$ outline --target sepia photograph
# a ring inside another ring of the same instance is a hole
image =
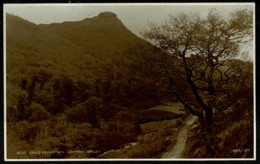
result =
[[[43,4],[4,4],[3,8],[4,84],[4,161],[55,161],[78,160],[84,161],[123,160],[158,160],[163,161],[186,160],[256,160],[255,70],[255,3],[117,3],[109,4],[105,3]]]

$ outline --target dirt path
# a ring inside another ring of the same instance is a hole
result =
[[[172,149],[162,155],[162,158],[182,158],[182,154],[184,153],[186,146],[187,139],[188,135],[188,133],[190,129],[193,124],[197,119],[197,117],[195,116],[191,116],[186,122],[186,123],[180,130],[178,135],[176,144],[174,145]]]

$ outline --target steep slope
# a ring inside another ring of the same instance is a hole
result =
[[[9,107],[17,108],[19,103],[19,96],[24,89],[29,93],[28,89],[32,87],[31,97],[35,97],[36,93],[35,89],[40,85],[40,90],[45,90],[41,88],[52,86],[53,90],[57,89],[54,84],[64,82],[67,78],[72,83],[70,87],[67,87],[67,90],[77,91],[79,95],[72,97],[81,97],[80,100],[86,100],[88,96],[94,95],[99,97],[104,95],[105,92],[111,92],[112,81],[117,73],[117,80],[127,81],[124,77],[128,76],[127,69],[121,70],[119,65],[124,65],[123,61],[126,60],[123,55],[118,55],[126,50],[134,44],[145,42],[137,37],[124,26],[114,13],[104,12],[93,18],[89,18],[76,22],[69,22],[40,25],[37,25],[16,16],[8,14],[6,16],[6,60],[7,66],[6,70],[7,74],[7,103]],[[67,99],[73,102],[74,100],[68,96]],[[123,84],[116,86],[123,88]]]
[[[142,41],[130,32],[113,13],[105,12],[93,18],[89,18],[78,22],[68,22],[43,25],[37,25],[21,19],[21,18],[7,14],[7,43],[7,70],[18,68],[16,64],[24,67],[24,63],[28,66],[34,65],[53,66],[55,62],[67,66],[75,65],[79,66],[88,65],[93,62],[98,62],[101,58],[105,60],[111,59],[115,53],[119,53],[125,50],[130,45],[140,42]],[[71,64],[66,65],[68,62]],[[76,73],[77,69],[73,72]],[[40,62],[40,64],[36,63]],[[62,66],[63,70],[64,66]]]
[[[56,23],[48,25],[40,25],[39,27],[47,31],[52,33],[56,33],[65,38],[71,41],[75,44],[83,48],[86,53],[93,53],[100,57],[100,56],[109,56],[116,52],[119,52],[125,49],[127,45],[135,44],[141,40],[127,29],[117,17],[116,14],[109,12],[104,12],[93,18],[88,18],[78,22],[65,22],[60,24]]]
[[[135,43],[146,43],[129,31],[113,13],[105,12],[95,17],[76,22],[68,22],[45,25],[37,25],[13,15],[6,14],[6,58],[7,127],[7,158],[60,158],[75,157],[74,154],[42,154],[38,155],[27,153],[24,157],[16,153],[20,151],[27,152],[34,150],[84,150],[95,150],[99,153],[106,150],[116,148],[127,142],[132,141],[140,131],[140,127],[133,111],[121,105],[124,100],[136,99],[144,85],[142,80],[135,79],[131,70],[128,66],[129,60],[123,52]],[[93,157],[98,154],[78,154],[80,158]],[[119,121],[122,128],[117,127]]]
[[[83,53],[82,48],[74,44],[69,40],[65,38],[61,37],[55,33],[51,33],[43,30],[33,23],[27,22],[15,16],[7,15],[6,22],[6,48],[7,70],[7,76],[8,78],[12,76],[12,71],[17,71],[16,73],[26,72],[30,74],[34,68],[44,67],[50,69],[50,70],[61,71],[66,68],[75,69],[73,63],[75,60],[82,61],[77,59],[81,58],[86,62],[92,62],[96,60],[89,54]],[[78,70],[74,70],[75,74]],[[16,74],[14,78],[17,78]]]
[[[69,22],[40,25],[36,25],[13,15],[7,14],[6,31],[7,40],[6,44],[7,54],[7,72],[17,70],[26,69],[29,67],[42,66],[52,70],[69,72],[71,76],[75,76],[80,72],[86,75],[91,74],[90,76],[100,76],[99,72],[103,70],[94,70],[99,68],[98,64],[105,65],[111,62],[112,58],[116,58],[115,54],[121,53],[130,46],[144,41],[137,37],[124,26],[114,13],[104,12],[93,18],[88,18],[78,22]],[[96,72],[93,74],[90,72],[92,71]],[[12,75],[8,74],[8,78]]]

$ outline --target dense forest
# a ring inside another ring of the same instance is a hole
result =
[[[176,26],[175,41],[167,34],[169,27],[162,25],[162,31],[154,25],[148,30],[143,33],[145,40],[138,37],[126,28],[113,12],[104,12],[95,17],[76,22],[68,22],[36,25],[15,15],[6,14],[6,94],[7,158],[11,159],[42,158],[105,158],[102,154],[107,151],[121,148],[125,144],[137,141],[145,132],[147,123],[155,123],[167,120],[177,120],[173,123],[165,124],[156,130],[161,129],[160,134],[144,141],[143,145],[138,147],[126,158],[153,158],[160,157],[160,151],[166,151],[168,142],[161,141],[164,136],[177,135],[178,131],[172,127],[181,127],[185,118],[192,114],[199,118],[197,122],[198,126],[189,133],[188,147],[185,155],[189,158],[204,157],[253,157],[253,62],[226,57],[237,51],[240,44],[245,41],[243,36],[250,33],[250,22],[240,25],[237,21],[246,16],[247,11],[236,13],[229,26],[231,30],[223,28],[226,22],[221,25],[221,20],[215,12],[209,13],[208,19],[212,29],[205,29],[199,25],[200,21],[194,23],[198,18],[179,15],[186,28]],[[181,113],[174,113],[163,110],[146,110],[167,103],[181,103],[179,109],[187,112]],[[207,33],[200,35],[203,30],[214,34],[213,29],[217,31],[210,39],[205,39]],[[243,149],[243,153],[229,153],[237,149]],[[120,153],[107,158],[117,158],[123,157]]]
[[[151,81],[140,76],[138,72],[132,71],[130,59],[122,53],[128,50],[128,46],[141,43],[148,44],[129,31],[114,14],[102,12],[99,16],[77,22],[65,22],[61,24],[37,25],[22,19],[16,16],[7,14],[6,24],[7,77],[7,132],[8,156],[15,158],[49,158],[56,154],[46,154],[45,156],[27,153],[27,156],[16,155],[16,151],[45,150],[97,150],[101,153],[106,150],[116,148],[129,141],[134,140],[136,135],[140,133],[140,127],[141,117],[137,118],[134,104],[141,104],[140,100],[148,102],[148,107],[160,101],[149,102],[156,97],[151,90]],[[64,153],[59,158],[73,157]],[[145,98],[148,94],[151,98]],[[97,155],[97,152],[90,155]],[[120,121],[120,127],[117,126]]]

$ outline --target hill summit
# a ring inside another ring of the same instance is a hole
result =
[[[16,91],[27,88],[20,87],[24,79],[31,79],[37,74],[43,74],[47,77],[46,73],[55,79],[49,79],[49,81],[54,81],[65,77],[74,81],[79,82],[93,89],[92,93],[97,92],[93,86],[98,84],[94,82],[103,79],[108,79],[114,67],[113,63],[116,59],[121,64],[125,55],[118,56],[136,44],[147,43],[135,35],[125,27],[123,23],[117,17],[117,15],[111,12],[103,12],[92,18],[87,18],[80,21],[45,24],[41,24],[37,25],[21,18],[7,13],[6,16],[6,60],[7,80],[8,106],[17,106],[17,96]]]
[[[40,25],[40,28],[43,30],[60,35],[60,36],[69,40],[74,44],[76,44],[83,48],[87,52],[98,55],[98,56],[107,54],[111,54],[116,52],[120,52],[130,45],[143,41],[135,35],[129,30],[125,27],[123,23],[117,17],[117,15],[111,12],[101,12],[99,15],[92,18],[87,18],[81,21],[73,22],[68,22],[48,24]]]
[[[102,12],[97,16],[101,18],[105,18],[116,19],[117,17],[117,15],[115,13],[111,12]]]

